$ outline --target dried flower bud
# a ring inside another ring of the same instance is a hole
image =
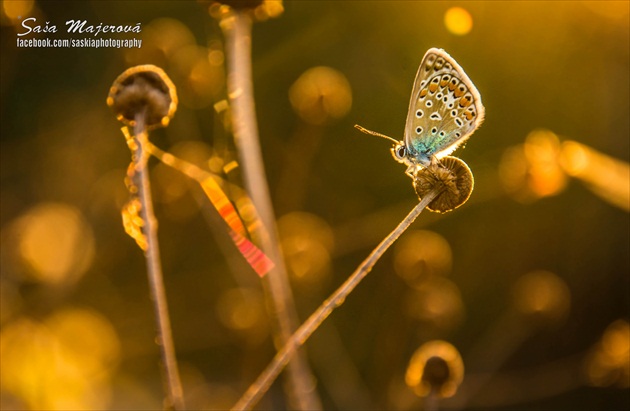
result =
[[[608,326],[601,338],[595,345],[585,360],[585,369],[589,381],[592,385],[601,387],[614,386],[627,389],[630,385],[630,369],[628,365],[630,362],[630,326],[627,320],[620,319],[615,321]]]
[[[224,4],[229,6],[235,9],[254,9],[262,4],[264,0],[219,0],[218,3]]]
[[[210,15],[215,18],[221,20],[231,17],[234,11],[239,12],[243,12],[249,15],[256,21],[264,21],[279,16],[284,10],[282,0],[216,0],[210,2],[208,9]],[[205,0],[197,0],[203,4],[208,2]]]
[[[454,346],[447,342],[439,340],[435,340],[426,343],[417,349],[410,361],[405,378],[407,385],[413,389],[416,395],[423,397],[428,396],[431,392],[442,398],[453,396],[457,390],[463,379],[464,371],[464,366],[460,354]]]
[[[294,82],[289,91],[289,99],[294,110],[305,122],[315,125],[327,124],[346,115],[352,106],[352,91],[349,82],[341,72],[329,67],[319,66],[307,70]]]
[[[437,356],[434,356],[427,359],[421,379],[423,383],[435,388],[438,390],[447,383],[451,374],[448,363],[442,358]]]
[[[570,311],[571,299],[570,289],[562,278],[551,272],[543,270],[536,270],[528,273],[519,278],[514,285],[512,302],[517,312],[526,320],[531,324],[542,325],[552,325],[560,323],[564,320]]]
[[[431,211],[442,213],[454,210],[466,202],[472,192],[474,185],[474,179],[471,171],[465,162],[455,157],[448,156],[443,158],[438,162],[418,171],[413,182],[414,188],[420,200],[437,186],[442,185],[445,189],[426,207]]]
[[[539,129],[529,133],[523,144],[509,148],[504,152],[499,165],[499,176],[507,193],[516,200],[523,203],[529,203],[544,197],[557,195],[565,189],[569,181],[567,173],[563,170],[561,141],[559,137],[549,130]],[[597,168],[597,174],[601,172],[601,168]]]
[[[166,127],[177,109],[177,98],[175,86],[163,70],[153,65],[139,65],[126,70],[115,80],[110,89],[106,103],[115,111],[118,120],[129,126],[135,126],[135,117],[144,112],[147,129]]]

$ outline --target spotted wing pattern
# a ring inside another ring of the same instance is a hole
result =
[[[404,142],[407,150],[407,163],[412,164],[428,165],[433,157],[438,159],[451,153],[459,146],[467,140],[483,121],[485,111],[479,92],[458,63],[442,49],[431,48],[426,53],[416,75],[406,123]]]

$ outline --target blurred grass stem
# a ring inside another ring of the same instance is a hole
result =
[[[263,280],[269,293],[273,308],[273,318],[277,321],[274,342],[278,350],[286,345],[298,322],[293,299],[275,225],[275,217],[267,184],[258,133],[253,94],[251,54],[251,18],[245,13],[234,10],[232,14],[220,22],[226,41],[228,98],[230,102],[234,137],[242,168],[246,190],[258,212],[267,233],[262,240],[262,249],[277,265]],[[314,388],[314,380],[304,354],[300,353],[292,359],[289,369],[288,391],[290,407],[305,410],[321,410],[321,403]]]
[[[144,223],[144,232],[146,236],[147,248],[145,255],[147,262],[147,271],[151,298],[154,304],[157,327],[157,342],[160,348],[164,369],[164,384],[168,395],[164,405],[165,409],[185,410],[182,388],[176,362],[174,347],[162,272],[157,233],[157,222],[154,216],[148,170],[148,163],[149,153],[147,149],[148,141],[145,122],[145,111],[135,116],[134,137],[136,144],[133,159],[136,172],[135,176],[138,193],[141,204],[141,217]]]
[[[308,339],[319,326],[332,312],[336,308],[343,304],[346,298],[369,272],[385,252],[414,221],[424,209],[445,187],[439,186],[426,195],[399,224],[372,252],[351,275],[302,325],[291,337],[286,344],[276,355],[272,361],[236,404],[232,410],[250,410],[265,393],[294,354],[297,349]]]
[[[424,400],[424,405],[423,409],[426,411],[439,411],[439,397],[435,389],[431,389],[431,391],[428,395]]]

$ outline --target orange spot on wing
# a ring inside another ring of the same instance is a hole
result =
[[[471,99],[466,96],[465,96],[463,97],[462,97],[459,103],[459,106],[464,108],[470,105],[472,101]]]

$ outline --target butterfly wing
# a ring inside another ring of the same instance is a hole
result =
[[[430,48],[424,56],[417,73],[411,97],[405,130],[405,143],[410,161],[426,165],[430,163],[432,157],[441,158],[451,153],[468,138],[482,123],[485,112],[479,92],[458,63],[442,49]]]

